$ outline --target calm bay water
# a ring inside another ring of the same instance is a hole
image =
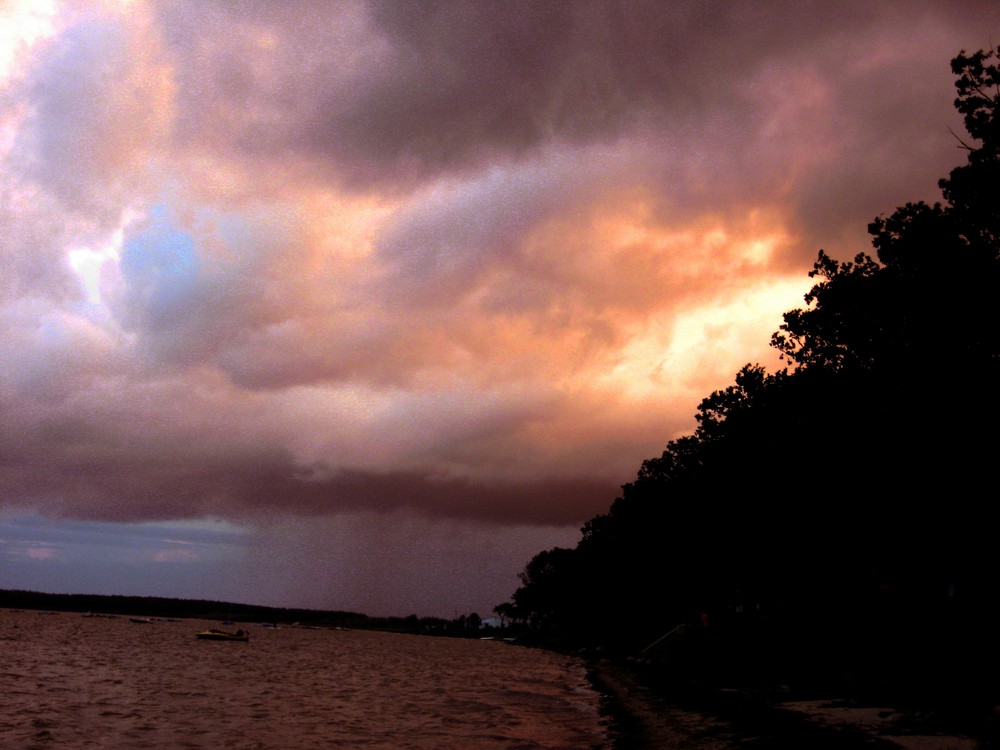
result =
[[[589,685],[583,663],[573,658],[494,641],[446,639],[369,632],[250,627],[250,643],[198,641],[193,633],[219,624],[196,620],[135,624],[126,619],[87,618],[79,614],[0,611],[0,748],[234,748],[251,750],[333,748],[414,748],[594,749],[612,746],[599,712],[599,697]]]

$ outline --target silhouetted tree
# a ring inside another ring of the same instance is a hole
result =
[[[575,557],[572,550],[558,547],[536,554],[519,575],[522,586],[515,591],[512,600],[517,615],[535,628],[548,631],[571,628],[576,611],[577,596]]]
[[[968,573],[982,560],[962,560],[987,542],[976,534],[983,526],[974,522],[985,468],[991,464],[997,443],[982,433],[998,417],[996,387],[1000,357],[1000,320],[996,302],[1000,284],[1000,203],[996,192],[1000,179],[997,54],[993,50],[955,57],[951,67],[958,77],[956,106],[975,145],[964,144],[969,160],[940,182],[945,204],[910,203],[869,225],[877,258],[860,253],[852,262],[840,263],[821,252],[811,275],[820,280],[805,298],[810,308],[788,312],[772,343],[805,379],[821,370],[826,385],[812,397],[817,404],[824,398],[836,406],[841,429],[831,432],[857,448],[873,462],[871,473],[880,475],[879,489],[897,495],[895,519],[905,516],[905,529],[889,518],[878,518],[880,535],[906,536],[902,542],[919,545],[920,550],[901,550],[892,544],[890,554],[912,568],[914,553],[932,557],[938,570],[951,565]],[[924,510],[911,501],[916,495],[936,495]]]
[[[953,59],[960,111],[972,143],[960,141],[969,158],[940,182],[944,203],[909,203],[869,225],[875,256],[863,253],[844,263],[820,251],[810,276],[816,280],[801,309],[789,311],[771,341],[788,365],[774,375],[755,365],[745,365],[729,388],[712,393],[699,404],[694,434],[669,442],[662,456],[647,460],[607,512],[588,521],[576,549],[542,552],[528,563],[512,601],[513,610],[530,622],[585,645],[619,646],[632,651],[676,624],[710,611],[712,622],[766,622],[779,639],[798,675],[825,670],[872,685],[928,695],[957,681],[986,696],[994,695],[988,672],[997,668],[985,625],[997,599],[989,487],[998,443],[991,433],[998,411],[1000,252],[1000,138],[997,52],[991,49]],[[820,637],[830,658],[826,664],[809,663],[804,645]]]
[[[493,611],[500,619],[500,624],[501,628],[506,627],[508,623],[518,622],[519,618],[516,608],[512,602],[504,602],[494,607]]]

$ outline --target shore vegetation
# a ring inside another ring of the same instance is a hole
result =
[[[956,78],[956,106],[968,131],[954,141],[965,161],[940,180],[941,201],[908,203],[870,222],[872,249],[843,261],[820,249],[810,275],[815,281],[801,308],[788,311],[770,341],[784,362],[776,372],[750,362],[737,373],[733,384],[702,399],[694,433],[668,442],[662,455],[645,460],[607,512],[586,521],[576,547],[542,550],[527,563],[511,599],[496,612],[545,641],[567,648],[658,663],[675,681],[747,688],[779,688],[797,695],[835,694],[952,714],[985,715],[1000,701],[1000,656],[993,625],[998,596],[995,512],[996,431],[1000,399],[1000,198],[1000,72],[997,49],[958,54],[950,63]]]

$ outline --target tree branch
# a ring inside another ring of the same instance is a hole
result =
[[[956,133],[949,125],[948,129],[949,131],[959,144],[959,148],[961,148],[971,152],[971,151],[975,150],[973,146],[971,146],[964,141]]]

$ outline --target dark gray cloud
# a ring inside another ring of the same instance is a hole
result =
[[[249,522],[276,516],[329,516],[362,511],[379,514],[408,509],[427,516],[505,525],[525,523],[547,526],[574,526],[582,519],[603,511],[617,489],[613,479],[579,476],[518,480],[493,479],[482,481],[437,476],[432,470],[343,470],[332,474],[324,468],[301,467],[287,455],[243,451],[238,455],[205,455],[203,450],[182,451],[175,445],[157,452],[148,442],[141,452],[111,439],[103,448],[95,434],[62,423],[38,436],[49,452],[56,445],[63,449],[40,465],[32,445],[2,446],[3,474],[0,483],[7,507],[20,508],[42,507],[60,517],[131,523],[144,521],[208,517],[234,518]]]
[[[796,228],[809,235],[808,253],[824,232],[839,237],[876,210],[894,206],[914,184],[933,192],[933,178],[952,163],[942,149],[955,119],[950,112],[951,80],[946,61],[962,47],[989,44],[979,31],[1000,20],[988,3],[944,7],[939,3],[664,3],[660,2],[470,3],[304,3],[256,14],[227,5],[172,5],[164,12],[167,44],[185,89],[174,137],[231,153],[261,169],[287,168],[290,154],[300,175],[366,190],[411,190],[445,175],[478,179],[482,171],[544,157],[545,150],[625,143],[645,149],[646,170],[617,180],[642,180],[673,211],[726,210],[767,197],[795,208]],[[227,27],[225,36],[204,32]]]

